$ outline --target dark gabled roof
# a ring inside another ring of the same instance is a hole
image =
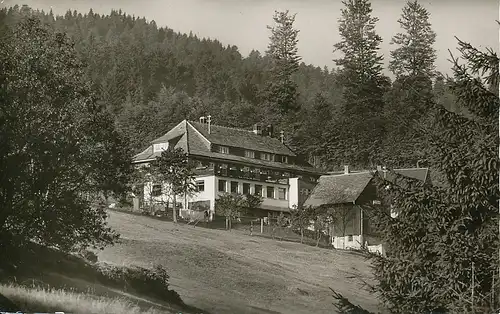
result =
[[[167,142],[173,139],[182,135],[186,132],[187,124],[185,119],[178,124],[162,136],[156,139],[151,142],[153,144],[158,143],[162,143]]]
[[[426,183],[427,179],[429,170],[428,168],[407,168],[405,169],[393,169],[393,171],[403,176],[419,180]],[[390,181],[393,180],[393,175],[389,173],[388,172],[386,179]]]
[[[347,174],[336,174],[321,176],[316,187],[313,190],[311,194],[304,203],[305,206],[311,206],[316,207],[328,204],[340,204],[351,203],[357,200],[372,178],[375,172],[367,171],[362,172],[355,172]],[[394,172],[407,177],[416,179],[423,182],[426,182],[429,170],[428,168],[408,168],[406,169],[393,169]],[[386,174],[386,180],[394,182],[395,176],[388,171]],[[383,176],[383,171],[378,171],[379,175]]]
[[[352,203],[357,200],[368,184],[373,177],[372,172],[361,172],[357,173],[320,176],[318,183],[310,195],[305,202],[303,206],[311,206],[315,207],[327,204],[337,204]]]
[[[231,161],[244,164],[261,166],[271,169],[287,170],[291,172],[298,171],[304,173],[309,173],[315,175],[322,175],[324,172],[312,167],[274,162],[257,159],[214,152],[210,151],[210,143],[203,133],[193,125],[193,122],[188,122],[185,120],[164,135],[152,141],[152,145],[142,152],[133,157],[133,161],[137,163],[153,160],[161,154],[160,152],[153,153],[153,144],[169,141],[174,142],[176,147],[180,147],[192,157],[203,157],[217,159],[231,162]],[[250,133],[251,137],[259,139],[265,138],[259,135],[256,135],[248,131],[238,130],[245,132]],[[281,142],[275,139],[266,138],[265,142],[269,143],[273,140],[277,141],[281,146],[288,150]],[[216,126],[216,129],[232,130],[234,129]],[[201,128],[207,126],[196,122]],[[214,133],[211,128],[211,135]],[[255,143],[263,143],[258,141]],[[218,134],[221,135],[220,131]]]
[[[153,153],[153,146],[151,145],[143,151],[133,156],[132,160],[133,162],[148,161],[153,159],[160,155],[159,153]]]
[[[212,124],[210,128],[210,135],[208,132],[208,126],[199,122],[190,121],[189,123],[207,139],[213,144],[240,148],[289,156],[297,156],[290,149],[279,140],[275,138],[255,134],[251,131],[246,130],[215,125]]]
[[[173,147],[181,147],[185,152],[189,152],[188,143],[188,134],[186,131],[188,127],[186,121],[183,121],[177,125],[164,135],[161,137],[152,141],[150,146],[140,153],[133,157],[133,162],[137,163],[140,162],[144,162],[152,160],[161,155],[161,152],[153,152],[153,145],[157,143],[162,143],[170,141],[176,145]]]

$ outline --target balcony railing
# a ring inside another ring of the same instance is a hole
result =
[[[262,182],[274,183],[283,184],[288,184],[288,180],[290,176],[290,173],[285,173],[263,169],[248,167],[240,167],[233,165],[228,165],[226,166],[218,164],[212,164],[209,166],[201,166],[196,168],[194,172],[196,176],[209,175],[213,175],[231,178],[241,179]]]
[[[215,175],[220,176],[238,179],[241,179],[262,182],[283,184],[288,184],[288,178],[274,174],[263,173],[259,170],[249,171],[243,171],[236,169],[215,167],[214,172]]]

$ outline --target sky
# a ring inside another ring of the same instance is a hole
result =
[[[69,9],[87,13],[91,7],[96,13],[109,14],[112,9],[120,9],[131,15],[144,17],[148,20],[154,20],[158,26],[166,26],[176,31],[187,33],[191,31],[199,37],[207,37],[218,40],[225,45],[236,45],[244,57],[253,49],[265,52],[269,39],[269,31],[266,26],[272,24],[272,17],[275,10],[289,10],[296,15],[295,27],[300,30],[298,49],[304,63],[319,66],[334,67],[333,44],[339,41],[338,22],[343,5],[340,0],[140,0],[1,0],[0,6],[7,6],[27,4],[31,7],[46,10],[52,9],[57,14],[63,14]],[[435,47],[437,52],[436,69],[444,73],[450,74],[449,50],[458,55],[455,36],[480,48],[490,47],[499,52],[499,28],[495,20],[499,19],[499,0],[421,0],[421,4],[425,6],[431,14],[430,21],[437,36]],[[401,10],[406,1],[402,0],[372,0],[373,15],[380,19],[375,28],[383,40],[379,51],[384,55],[386,65],[389,60],[389,53],[394,47],[389,41],[400,29],[397,21],[401,14]]]

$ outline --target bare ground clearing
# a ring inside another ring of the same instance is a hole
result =
[[[377,300],[368,292],[362,288],[362,282],[356,276],[367,279],[371,277],[369,265],[363,258],[352,253],[318,248],[291,242],[285,242],[259,237],[251,237],[241,231],[214,230],[156,220],[151,218],[110,211],[109,224],[121,233],[122,238],[119,244],[107,248],[99,254],[100,260],[121,264],[130,265],[150,266],[155,263],[163,265],[169,270],[172,288],[178,292],[186,303],[216,314],[236,313],[335,313],[329,286],[347,297],[353,302],[369,310],[377,310]]]

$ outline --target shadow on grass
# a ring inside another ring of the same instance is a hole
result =
[[[151,306],[168,308],[177,312],[190,313],[209,313],[184,303],[177,292],[169,288],[167,271],[161,267],[150,269],[139,267],[129,267],[119,266],[103,263],[92,263],[79,256],[62,252],[58,250],[31,243],[22,247],[9,247],[7,253],[10,259],[0,259],[0,283],[16,283],[25,286],[36,286],[47,289],[53,288],[68,289],[82,293],[89,293],[89,287],[98,288],[100,293],[94,293],[99,296],[110,295],[114,297],[127,297],[135,302]]]

